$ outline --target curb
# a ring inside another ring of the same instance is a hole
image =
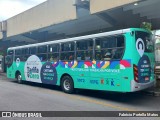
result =
[[[144,94],[151,96],[159,97],[160,95],[160,91],[143,91]]]
[[[0,73],[0,76],[6,76],[6,73]]]
[[[160,96],[160,92],[154,92],[154,96],[159,97]]]

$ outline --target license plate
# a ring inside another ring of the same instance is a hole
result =
[[[149,77],[145,77],[145,81],[148,81],[149,79]]]

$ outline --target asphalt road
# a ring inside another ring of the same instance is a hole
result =
[[[76,94],[69,94],[63,93],[59,87],[55,86],[51,86],[33,83],[29,83],[19,84],[14,80],[7,79],[5,75],[0,73],[0,111],[160,111],[160,97],[151,96],[144,94],[140,92],[132,93],[119,93],[111,92],[97,91],[81,90],[77,90]],[[85,120],[83,119],[91,120],[95,119],[96,120],[100,118],[95,118],[90,117],[90,118],[81,117],[80,120]],[[65,120],[68,118],[64,117],[58,117],[57,119],[61,120]],[[110,118],[103,118],[101,116],[101,119],[112,119]],[[54,119],[52,118],[41,118],[44,119]],[[0,118],[0,120],[5,120],[5,118]],[[75,119],[75,118],[71,117],[70,120]],[[14,118],[14,120],[16,120],[19,118]],[[127,118],[122,118],[127,120],[129,119]],[[131,118],[136,120],[138,118]],[[157,118],[151,118],[154,119],[159,119]],[[37,119],[33,118],[33,120]],[[113,119],[117,119],[119,118],[115,118]],[[148,120],[152,119],[148,118]],[[6,120],[8,119],[7,117]],[[23,118],[26,119],[28,118]]]

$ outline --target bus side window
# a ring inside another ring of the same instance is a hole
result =
[[[115,54],[113,55],[113,59],[122,59],[124,53],[125,45],[125,40],[123,35],[118,35],[120,36],[116,36],[117,43],[115,51]]]
[[[32,47],[30,48],[29,49],[29,54],[31,55],[35,55],[36,53],[36,47]]]
[[[9,50],[7,53],[7,56],[5,58],[5,64],[8,66],[6,67],[10,67],[11,66],[13,62],[13,58],[14,52],[13,50]]]
[[[96,38],[95,47],[95,56],[96,60],[103,60],[107,61],[117,59],[121,59],[124,51],[124,37],[123,35],[120,35],[116,36],[110,36],[106,37]]]
[[[114,59],[121,59],[124,52],[124,48],[117,48],[117,50],[113,58]]]
[[[124,37],[122,36],[117,36],[117,47],[124,47]]]
[[[92,60],[92,51],[87,51],[89,52],[86,52],[85,56],[85,60]]]
[[[43,61],[47,61],[47,45],[42,45],[44,46],[38,46],[38,49],[37,54],[40,60]]]
[[[111,60],[111,49],[106,49],[102,52],[104,53],[103,56],[103,60]]]
[[[16,61],[18,57],[20,60],[20,61],[24,61],[21,59],[23,59],[22,54],[22,49],[16,49],[15,52],[15,61]]]
[[[92,60],[92,55],[93,57],[92,53],[93,55],[93,40],[88,39],[88,40],[77,41],[76,43],[77,45],[76,54],[76,58],[78,61],[83,60]]]
[[[82,60],[83,58],[81,51],[77,51],[76,56],[77,56],[77,60]]]
[[[99,38],[97,38],[95,42],[95,59],[98,60],[103,60],[103,55],[101,49],[101,42]]]
[[[25,48],[23,49],[22,50],[22,61],[26,61],[28,59],[29,55],[29,48]]]
[[[75,55],[74,48],[75,43],[73,42],[69,42],[67,43],[62,43],[61,46],[60,59],[60,60],[65,61],[70,61],[74,60],[74,55],[75,57],[74,53]]]
[[[55,62],[59,60],[59,44],[52,44],[54,45],[49,45],[48,48],[48,61]]]

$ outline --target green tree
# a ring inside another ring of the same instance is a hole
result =
[[[148,22],[142,22],[141,24],[141,28],[143,28],[149,31],[153,30],[152,29],[152,24]]]
[[[0,55],[4,55],[4,53],[0,51]]]

